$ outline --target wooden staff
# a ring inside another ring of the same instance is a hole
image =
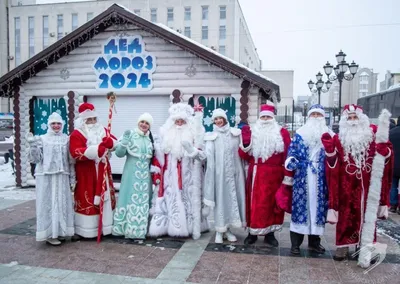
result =
[[[100,203],[99,207],[100,211],[99,217],[98,230],[97,243],[100,243],[101,239],[102,231],[102,225],[104,202],[104,198],[105,192],[107,189],[107,184],[106,180],[108,177],[108,159],[107,157],[108,153],[107,151],[106,158],[106,159],[104,163],[104,172],[102,186],[102,190],[100,199]],[[114,105],[116,100],[116,96],[114,92],[111,92],[107,93],[107,99],[109,102],[109,109],[108,118],[107,131],[106,133],[107,137],[111,137],[111,132],[112,118]],[[111,195],[110,193],[110,197],[111,199]]]

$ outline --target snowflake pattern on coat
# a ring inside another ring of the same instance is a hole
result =
[[[325,174],[325,152],[323,148],[319,151],[318,160],[318,167],[315,168],[309,158],[309,147],[304,142],[300,135],[296,134],[292,141],[288,151],[288,157],[293,157],[293,159],[288,163],[287,168],[295,171],[293,189],[292,214],[292,222],[296,224],[307,224],[309,215],[308,210],[307,185],[308,187],[307,178],[307,170],[310,166],[312,173],[317,174],[317,215],[316,226],[324,226],[326,222],[326,218],[328,207],[328,192]]]

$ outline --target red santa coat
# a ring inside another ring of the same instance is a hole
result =
[[[76,161],[75,167],[76,171],[76,178],[77,182],[74,194],[75,204],[75,230],[77,234],[87,238],[92,238],[97,236],[98,232],[98,220],[100,212],[99,205],[95,205],[95,198],[97,202],[101,195],[104,178],[106,176],[106,193],[103,216],[103,235],[111,234],[112,226],[112,210],[114,210],[116,201],[109,160],[103,147],[99,147],[99,145],[87,146],[87,139],[84,133],[79,130],[74,130],[70,136],[70,152],[72,156]],[[107,175],[104,176],[105,164],[107,162]],[[116,138],[111,135],[114,141],[114,145],[116,145]]]
[[[373,140],[368,149],[368,153],[365,167],[361,169],[356,168],[353,157],[349,156],[349,161],[344,161],[345,153],[342,145],[337,134],[333,139],[336,150],[336,154],[332,155],[327,154],[326,165],[326,173],[329,191],[328,214],[328,221],[333,220],[337,218],[336,235],[336,247],[346,247],[352,245],[359,245],[360,241],[362,227],[364,220],[367,203],[368,194],[371,181],[371,172],[373,159],[376,151],[376,144]],[[386,144],[390,151],[385,163],[381,185],[380,207],[377,218],[383,216],[382,209],[389,205],[389,196],[392,180],[393,160],[391,155],[392,151],[392,146],[390,142]],[[375,134],[376,126],[372,126]]]
[[[276,193],[280,187],[284,178],[284,165],[291,140],[289,132],[283,127],[280,132],[284,143],[284,152],[274,154],[264,162],[260,157],[257,161],[250,152],[246,152],[240,148],[239,153],[240,157],[249,163],[248,174],[246,182],[246,219],[249,232],[254,235],[264,235],[281,229],[284,219],[284,211],[276,212],[276,201],[275,197]]]

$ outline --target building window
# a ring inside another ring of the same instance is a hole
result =
[[[226,47],[224,45],[220,45],[222,46],[219,46],[219,53],[223,55],[227,54],[226,53]]]
[[[151,11],[151,21],[153,22],[157,22],[157,10],[156,8],[152,8]]]
[[[47,48],[49,45],[49,20],[48,16],[43,16],[42,32],[43,34],[43,49]]]
[[[221,40],[226,39],[226,26],[220,26],[219,29],[219,37]]]
[[[20,30],[21,32],[20,25],[20,19],[21,18],[17,17],[15,19],[14,17],[15,33],[15,64],[16,66],[20,64],[21,62],[21,51]]]
[[[74,13],[73,15],[72,13],[72,31],[73,31],[78,28],[78,14]]]
[[[220,17],[221,21],[222,19],[226,19],[226,6],[220,6]]]
[[[89,12],[91,13],[87,13],[87,21],[90,21],[93,17],[94,16],[93,12]]]
[[[189,27],[185,27],[184,30],[184,34],[185,36],[190,38],[191,36],[191,28]]]
[[[167,11],[167,21],[170,22],[174,20],[174,9],[172,8],[168,8]]]
[[[184,20],[186,21],[190,21],[191,19],[191,7],[185,7],[184,10]]]
[[[28,17],[28,27],[29,45],[29,58],[33,56],[34,56],[35,52],[35,48],[34,43],[35,39],[34,34],[34,17]]]
[[[208,6],[202,6],[202,20],[208,20]]]
[[[62,38],[63,36],[63,15],[57,15],[57,38],[58,40]]]
[[[140,16],[141,14],[141,10],[139,9],[135,9],[134,12],[136,15]]]
[[[207,40],[208,38],[208,26],[202,26],[202,40]]]

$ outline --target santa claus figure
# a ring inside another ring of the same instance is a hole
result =
[[[200,237],[200,232],[208,230],[208,226],[206,218],[207,213],[204,209],[202,214],[201,192],[203,177],[203,169],[201,163],[206,157],[202,150],[203,138],[205,130],[201,123],[202,116],[201,112],[194,116],[194,110],[189,104],[179,103],[171,106],[169,110],[170,115],[165,124],[161,127],[159,141],[155,138],[156,157],[161,167],[161,174],[162,176],[160,184],[156,187],[158,192],[154,193],[155,198],[151,212],[152,216],[149,229],[149,236],[155,237],[164,235],[168,235],[174,237],[185,237],[191,235],[196,239]]]
[[[328,222],[333,224],[337,223],[336,230],[336,243],[337,249],[334,259],[340,261],[348,258],[349,246],[359,246],[362,237],[369,235],[373,244],[375,237],[375,223],[378,218],[387,218],[388,214],[389,196],[392,176],[391,143],[384,139],[377,144],[378,135],[374,136],[378,128],[374,125],[370,125],[368,117],[363,112],[362,108],[356,105],[345,105],[339,124],[339,134],[332,137],[324,133],[322,141],[327,155],[326,167],[329,184],[329,201]],[[381,162],[374,165],[382,173],[374,175],[373,160],[377,153],[383,157]],[[389,119],[387,119],[387,129],[381,128],[383,135],[388,136],[389,126]],[[365,231],[364,224],[372,224]],[[377,200],[374,206],[373,200]]]
[[[307,114],[308,118],[306,124],[297,130],[293,140],[290,145],[287,158],[285,162],[285,168],[290,174],[284,181],[287,186],[291,174],[293,174],[292,214],[290,227],[291,249],[291,254],[296,255],[300,255],[300,246],[304,240],[304,235],[308,235],[308,249],[322,255],[326,251],[320,242],[320,236],[324,234],[326,219],[328,200],[328,191],[325,174],[325,153],[321,139],[324,133],[332,136],[335,134],[326,127],[325,116],[325,112],[323,106],[317,104],[311,106]]]
[[[70,152],[72,156],[76,161],[76,166],[75,164],[77,184],[75,190],[75,233],[79,236],[86,238],[94,238],[100,234],[107,235],[112,233],[113,212],[115,205],[115,196],[109,160],[109,151],[113,150],[117,144],[117,139],[108,132],[97,120],[97,116],[94,106],[89,103],[82,103],[79,108],[79,116],[75,121],[75,129],[70,136]],[[100,206],[104,211],[100,215]],[[101,221],[99,219],[102,214]],[[99,232],[99,225],[101,229]]]
[[[244,242],[246,244],[252,244],[256,242],[258,235],[265,236],[264,242],[273,247],[278,247],[278,243],[273,232],[281,230],[284,218],[284,211],[280,211],[277,215],[275,211],[276,206],[275,197],[277,191],[280,187],[284,177],[284,163],[287,155],[287,151],[291,141],[289,132],[278,124],[274,118],[275,108],[273,102],[269,102],[261,106],[259,117],[255,125],[250,128],[247,126],[242,127],[242,144],[239,150],[239,156],[249,163],[248,173],[246,185],[246,220],[249,233]]]
[[[215,243],[223,243],[224,237],[230,242],[236,242],[238,238],[229,230],[232,228],[240,228],[245,227],[245,173],[243,168],[243,164],[238,153],[241,136],[241,129],[230,127],[225,110],[220,109],[215,109],[212,115],[212,119],[214,123],[214,131],[205,135],[205,148],[207,156],[207,166],[205,178],[204,193],[204,204],[214,208],[214,218],[216,234]]]

